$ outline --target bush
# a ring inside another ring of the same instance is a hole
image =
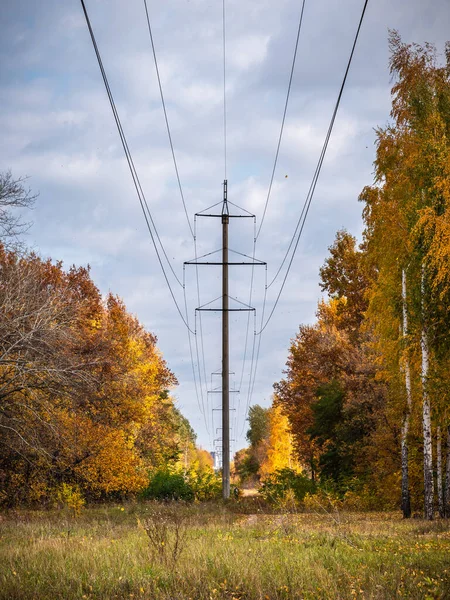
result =
[[[149,516],[141,523],[138,519],[138,524],[147,534],[153,558],[155,558],[167,566],[175,567],[180,556],[185,549],[186,545],[188,530],[188,516],[175,507],[168,505],[162,509],[157,507],[152,507]]]
[[[165,501],[176,500],[193,501],[195,496],[192,487],[181,473],[171,472],[167,470],[159,470],[151,476],[148,486],[143,490],[142,495],[146,499]]]
[[[201,501],[213,500],[221,497],[222,484],[220,476],[211,469],[198,472],[196,471],[192,471],[188,473],[188,482],[192,490],[196,500]]]
[[[61,509],[66,508],[70,510],[74,517],[79,516],[85,504],[85,501],[78,486],[63,483],[54,490],[54,505]]]
[[[291,469],[286,468],[277,471],[265,479],[259,491],[261,496],[266,500],[270,502],[281,502],[285,497],[294,495],[297,501],[303,501],[306,494],[314,493],[315,489],[315,484],[308,478],[303,475],[298,473]]]
[[[318,488],[314,494],[307,493],[304,498],[303,502],[303,506],[306,511],[325,513],[331,513],[339,511],[343,508],[343,503],[340,497],[333,490],[324,488]]]
[[[215,499],[221,496],[221,481],[219,476],[211,469],[199,471],[193,470],[189,471],[184,475],[180,472],[174,472],[166,469],[155,472],[151,477],[147,488],[142,492],[142,496],[146,499],[164,501],[179,500],[190,502],[195,500],[204,501]]]

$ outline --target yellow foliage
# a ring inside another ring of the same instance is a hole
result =
[[[75,517],[79,516],[85,504],[84,499],[80,491],[78,486],[63,483],[56,489],[55,496],[56,504],[70,509]]]
[[[147,483],[147,477],[144,462],[135,451],[132,438],[119,430],[113,430],[96,439],[94,450],[90,457],[83,461],[76,471],[83,479],[92,491],[98,493],[125,492],[137,492],[144,488]],[[96,432],[100,433],[97,428]]]
[[[288,418],[284,415],[280,406],[275,404],[268,410],[269,424],[269,435],[266,450],[265,457],[260,467],[260,474],[262,478],[266,477],[278,470],[289,468],[301,473],[302,469],[294,457],[293,450],[292,435],[290,431]]]

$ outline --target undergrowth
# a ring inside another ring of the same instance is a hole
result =
[[[321,507],[308,513],[291,513],[265,514],[262,503],[252,514],[239,513],[238,506],[248,510],[252,503],[212,503],[188,505],[148,503],[85,508],[78,518],[68,518],[63,511],[14,511],[0,515],[0,598],[7,600],[99,599],[212,600],[274,600],[291,598],[345,600],[352,598],[380,599],[409,598],[418,600],[450,597],[450,529],[447,521],[402,520],[398,514],[333,512]]]

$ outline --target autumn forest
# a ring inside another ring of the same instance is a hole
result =
[[[320,286],[329,298],[319,301],[316,324],[301,325],[291,344],[284,377],[274,385],[273,405],[266,410],[255,404],[249,412],[248,448],[237,453],[234,470],[237,485],[275,480],[280,472],[307,479],[361,508],[401,508],[406,518],[415,510],[433,518],[435,506],[442,517],[450,510],[450,428],[447,408],[450,287],[450,89],[448,64],[441,67],[433,46],[405,45],[395,31],[391,35],[392,108],[390,125],[376,130],[375,182],[362,190],[360,200],[365,227],[362,242],[340,229],[320,272]],[[26,226],[13,212],[30,206],[36,198],[8,172],[2,176],[1,187],[3,245],[1,251],[1,459],[2,503],[9,506],[25,503],[51,503],[61,493],[80,495],[80,501],[117,498],[144,491],[150,473],[166,470],[186,476],[188,471],[208,472],[213,479],[212,461],[207,452],[196,448],[194,431],[175,406],[170,393],[178,383],[157,348],[157,341],[112,293],[103,299],[85,267],[64,269],[61,263],[42,258],[17,244],[17,237]]]
[[[210,453],[196,445],[196,434],[173,400],[178,380],[158,348],[156,334],[148,331],[113,292],[102,296],[87,267],[70,267],[25,248],[28,208],[39,202],[24,179],[6,170],[0,180],[0,505],[5,514],[19,515],[21,511],[60,511],[73,529],[86,510],[100,511],[104,505],[129,513],[130,522],[139,503],[151,512],[136,519],[152,549],[155,567],[148,575],[134,562],[128,588],[104,586],[96,595],[94,583],[68,584],[64,597],[265,598],[297,597],[279,572],[271,574],[264,583],[243,572],[238,576],[220,566],[232,557],[242,570],[253,544],[272,539],[274,547],[264,546],[265,564],[274,565],[277,543],[295,544],[299,534],[306,549],[316,536],[343,549],[336,563],[347,565],[334,582],[322,573],[303,580],[304,598],[390,597],[445,598],[450,589],[444,573],[446,549],[429,541],[436,556],[428,562],[429,596],[416,586],[422,558],[397,546],[399,571],[364,579],[353,552],[369,549],[350,516],[344,531],[340,515],[367,513],[398,525],[406,539],[412,540],[414,517],[447,534],[450,501],[450,44],[443,59],[432,44],[406,44],[394,30],[389,38],[392,103],[390,119],[375,129],[376,156],[373,181],[362,189],[354,210],[362,212],[363,234],[359,240],[343,228],[338,231],[319,272],[322,294],[313,324],[292,323],[292,337],[282,377],[274,384],[270,407],[259,398],[248,410],[248,446],[236,452],[232,464],[232,499],[221,503],[221,475]],[[222,549],[236,542],[236,552],[218,559],[205,531],[208,510],[214,513],[213,537]],[[196,571],[180,558],[192,531],[191,550]],[[118,538],[125,529],[120,517],[107,517]],[[22,598],[11,574],[4,576],[13,598]],[[265,521],[265,534],[251,518],[263,513]],[[289,545],[280,550],[287,566],[291,560]],[[286,515],[293,515],[304,525],[296,528]],[[330,595],[321,592],[323,585],[337,586]],[[319,519],[314,527],[303,514]],[[408,580],[399,568],[415,573]],[[390,553],[392,538],[381,552]],[[201,568],[208,569],[202,586]],[[168,512],[157,512],[162,501]],[[440,532],[424,528],[424,535]]]
[[[450,426],[448,409],[450,296],[450,49],[447,45],[447,65],[440,66],[434,46],[405,45],[396,31],[390,34],[390,66],[393,79],[391,123],[376,130],[375,183],[363,189],[359,198],[365,227],[361,244],[345,230],[339,231],[320,272],[320,286],[329,298],[318,303],[316,324],[302,325],[292,342],[283,379],[276,383],[272,408],[254,407],[249,417],[257,440],[239,456],[239,469],[248,477],[251,473],[263,480],[278,469],[295,469],[315,482],[327,482],[329,490],[361,508],[401,509],[405,518],[416,512],[432,520],[436,508],[440,517],[450,515]]]

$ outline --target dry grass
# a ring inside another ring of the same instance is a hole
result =
[[[402,521],[399,515],[374,513],[364,514],[348,513],[337,515],[300,514],[292,515],[239,514],[235,505],[228,508],[219,505],[179,506],[165,521],[163,542],[173,549],[171,522],[182,528],[183,535],[176,562],[164,560],[164,552],[156,552],[141,524],[150,522],[162,509],[149,504],[89,508],[75,521],[59,512],[16,512],[1,515],[0,564],[0,598],[9,600],[56,599],[178,599],[209,600],[213,599],[264,600],[296,598],[313,599],[346,599],[355,598],[380,599],[402,598],[425,599],[450,598],[450,528],[447,522]]]

